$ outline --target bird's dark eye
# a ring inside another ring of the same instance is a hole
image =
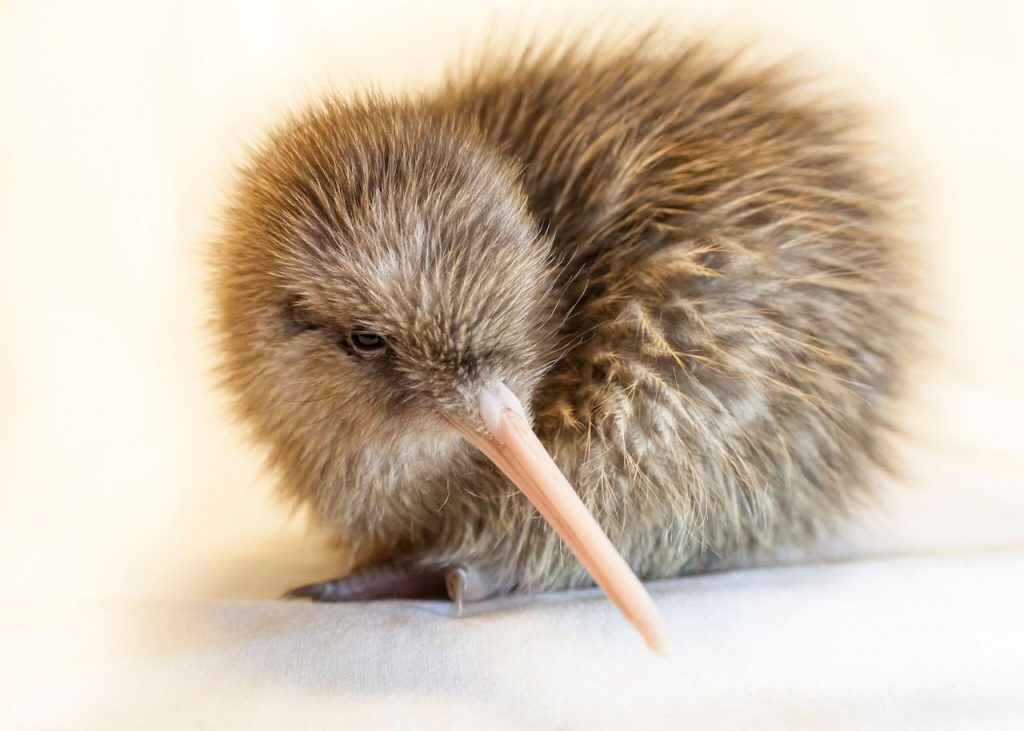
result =
[[[350,332],[347,345],[356,353],[365,358],[372,358],[377,357],[384,353],[386,349],[386,341],[378,334],[366,328],[357,327]]]

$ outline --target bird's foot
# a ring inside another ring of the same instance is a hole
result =
[[[366,601],[384,599],[434,599],[448,597],[454,602],[457,612],[461,614],[464,603],[480,601],[498,593],[495,584],[485,573],[463,565],[435,567],[406,562],[379,565],[358,570],[346,576],[298,587],[284,594],[285,598],[307,598],[319,602]]]

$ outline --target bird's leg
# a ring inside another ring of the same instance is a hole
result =
[[[287,592],[286,598],[307,598],[320,602],[365,601],[383,599],[407,599],[444,598],[446,591],[445,569],[402,561],[359,569],[345,576],[299,587]]]
[[[483,600],[497,593],[494,582],[481,572],[463,565],[438,566],[424,565],[411,562],[396,562],[361,569],[343,577],[298,587],[284,594],[288,598],[307,598],[320,602],[364,601],[383,599],[432,599],[449,597],[455,604],[461,614],[463,603]]]

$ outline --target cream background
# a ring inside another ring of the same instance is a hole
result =
[[[645,722],[655,727],[991,727],[1024,725],[1024,643],[1018,628],[1024,607],[1024,387],[1021,382],[1024,251],[1019,227],[1024,163],[1024,4],[1017,2],[546,2],[316,2],[38,3],[0,1],[0,592],[0,728],[38,728],[348,725],[610,728]],[[726,39],[759,39],[761,54],[806,52],[810,64],[880,109],[889,138],[913,172],[935,320],[933,365],[919,383],[908,486],[895,488],[887,510],[853,529],[830,550],[844,561],[663,583],[655,588],[678,643],[673,661],[659,664],[646,656],[623,623],[592,592],[493,603],[456,622],[442,603],[320,607],[269,602],[280,590],[338,569],[272,496],[272,485],[211,387],[201,259],[232,164],[278,114],[327,86],[405,88],[431,82],[465,49],[523,28],[551,34],[574,28],[643,26],[657,18],[680,33],[709,29]]]

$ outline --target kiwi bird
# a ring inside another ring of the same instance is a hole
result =
[[[639,582],[722,567],[816,540],[872,493],[870,475],[885,463],[911,320],[905,247],[897,233],[898,198],[854,111],[810,93],[781,66],[750,70],[697,44],[659,48],[648,39],[613,49],[580,45],[481,62],[422,95],[326,97],[277,127],[241,169],[212,258],[224,377],[241,416],[267,451],[284,493],[302,504],[357,559],[353,573],[291,592],[325,601],[450,595],[460,603],[498,594],[586,586],[596,580],[656,647],[663,639],[656,612]]]

